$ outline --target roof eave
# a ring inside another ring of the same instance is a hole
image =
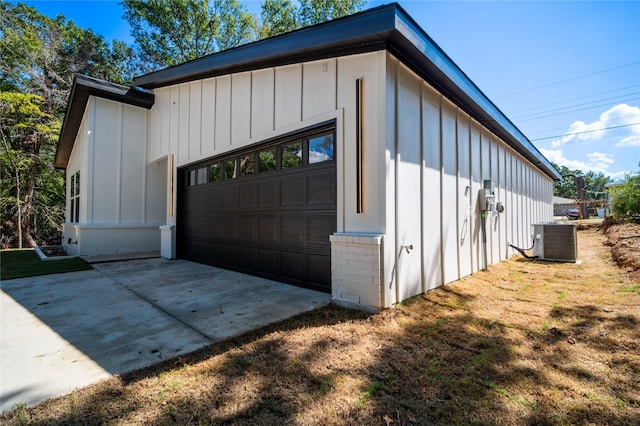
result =
[[[81,124],[89,97],[94,96],[148,109],[153,106],[155,95],[133,88],[112,83],[102,80],[81,75],[75,75],[69,98],[62,128],[60,134],[54,160],[54,167],[58,169],[66,168]]]

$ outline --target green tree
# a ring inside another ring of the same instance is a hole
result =
[[[259,36],[262,38],[270,37],[288,32],[303,27],[320,23],[341,17],[353,14],[362,10],[366,4],[366,0],[301,0],[297,9],[291,0],[266,0],[262,3],[261,20],[261,24],[259,32]]]
[[[245,6],[236,0],[154,0],[144,1],[134,0],[122,0],[125,11],[124,17],[132,27],[132,34],[144,55],[148,56],[153,63],[154,69],[175,65],[248,42],[255,39],[257,24],[256,18],[246,10]]]
[[[60,15],[53,19],[41,14],[33,8],[21,3],[16,5],[0,0],[0,89],[37,94],[43,97],[43,106],[50,114],[63,114],[75,72],[124,84],[132,82],[132,77],[147,69],[133,48],[120,41],[106,42],[103,37],[89,30],[78,27],[71,21]]]
[[[76,26],[73,22],[60,15],[53,19],[40,14],[33,8],[20,3],[14,4],[0,0],[0,132],[1,196],[0,209],[3,243],[13,246],[34,245],[37,241],[57,234],[64,219],[65,194],[63,173],[52,168],[55,146],[75,72],[121,83],[129,83],[141,67],[138,56],[130,46],[118,41],[107,43],[102,36]]]
[[[53,169],[52,165],[56,139],[60,129],[60,121],[43,110],[43,97],[13,92],[0,92],[0,134],[1,144],[0,157],[2,185],[0,189],[0,208],[3,214],[3,234],[4,238],[17,240],[2,242],[8,245],[22,247],[24,243],[32,247],[36,245],[33,231],[39,231],[44,235],[54,234],[64,219],[64,181],[62,173]]]
[[[304,26],[312,25],[345,16],[350,15],[362,10],[366,4],[366,0],[300,0],[300,5],[299,12],[301,25]]]
[[[614,214],[618,219],[636,220],[640,219],[640,171],[627,175],[624,185],[612,189],[613,207]]]
[[[261,10],[261,26],[259,30],[259,38],[266,38],[285,33],[296,29],[300,27],[300,20],[298,16],[298,12],[296,8],[290,0],[266,0],[262,3]]]

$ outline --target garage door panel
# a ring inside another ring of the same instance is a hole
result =
[[[303,282],[306,277],[304,272],[306,268],[305,255],[304,253],[289,251],[280,251],[280,275],[290,280]]]
[[[257,236],[259,241],[276,241],[276,224],[277,216],[272,214],[264,214],[257,217],[258,229]]]
[[[238,206],[238,187],[232,183],[231,185],[222,187],[223,195],[223,202],[222,209],[228,211],[237,210]]]
[[[279,181],[276,179],[272,179],[264,182],[259,182],[258,187],[258,209],[267,208],[273,208],[279,206]]]
[[[257,192],[256,183],[249,183],[244,185],[239,185],[239,190],[238,205],[239,209],[255,209],[257,206]]]
[[[333,204],[335,199],[335,179],[333,174],[324,174],[322,175],[312,175],[306,177],[308,203],[309,205],[328,204]]]
[[[280,217],[280,238],[282,241],[304,243],[304,217],[300,215],[293,215],[285,214]]]
[[[281,206],[288,207],[299,206],[303,204],[304,196],[303,192],[303,188],[300,177],[291,176],[288,178],[283,178],[281,182],[281,186],[282,190],[281,195]]]
[[[236,222],[237,216],[217,216],[217,224],[221,238],[230,239],[234,239],[237,235]]]
[[[238,238],[242,240],[255,240],[256,238],[255,225],[256,221],[256,217],[252,215],[242,215],[238,217]]]
[[[216,211],[222,209],[222,190],[218,187],[214,187],[207,192],[208,202],[208,206],[207,211]]]

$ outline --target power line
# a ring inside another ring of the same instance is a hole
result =
[[[557,111],[565,110],[571,108],[579,107],[601,102],[606,101],[623,98],[630,96],[639,95],[640,92],[633,92],[625,94],[606,98],[603,98],[587,102],[580,103],[574,104],[552,109],[547,109],[542,111],[530,113],[529,114],[517,115],[512,118],[516,119],[525,118]]]
[[[592,95],[583,96],[574,98],[566,99],[566,100],[538,106],[512,111],[511,110],[511,114],[517,114],[538,109],[541,109],[563,104],[574,101],[591,98],[602,95],[607,95],[612,93],[619,92],[624,90],[633,89],[640,87],[640,85],[633,85],[625,87],[592,94]]]
[[[557,138],[560,137],[577,135],[596,132],[609,130],[619,128],[627,127],[636,125],[640,125],[640,121],[635,123],[625,124],[624,125],[612,126],[599,129],[589,130],[578,132],[568,133],[561,135],[552,136],[534,139],[530,140],[532,142]]]
[[[520,91],[505,95],[494,97],[494,99],[499,99],[513,96],[537,90],[543,88],[545,88],[564,83],[600,74],[616,70],[635,65],[640,64],[640,61],[639,61],[619,66],[587,74],[547,84]]]
[[[615,105],[620,103],[620,101],[615,102],[611,102],[602,104],[594,105],[589,107],[573,109],[568,111],[560,112],[555,113],[537,117],[525,119],[523,120],[519,120],[519,122],[524,122],[542,119],[552,117],[559,115],[568,114],[574,112],[582,111],[608,106]],[[630,101],[640,99],[639,97],[631,98],[625,100]]]

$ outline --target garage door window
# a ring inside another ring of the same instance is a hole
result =
[[[233,160],[228,160],[223,163],[224,165],[224,178],[227,179],[232,179],[237,177],[237,172],[236,161],[235,159]]]
[[[258,149],[229,157],[215,160],[207,165],[199,165],[186,172],[188,187],[208,183],[214,183],[226,180],[253,176],[259,173],[273,172],[279,170],[288,170],[300,167],[306,167],[335,160],[334,148],[335,144],[334,130],[314,133],[302,138],[298,137],[290,139]]]
[[[240,158],[240,165],[241,175],[244,176],[253,175],[255,170],[255,157],[253,153],[252,154],[246,155]]]
[[[310,138],[308,142],[309,146],[309,164],[313,164],[333,160],[333,149],[334,145],[333,134],[329,134],[311,138]]]
[[[218,163],[210,166],[209,177],[209,181],[212,182],[216,182],[222,180],[221,165]]]
[[[259,159],[259,173],[267,172],[276,170],[276,148],[265,150],[260,152],[258,157]]]
[[[282,169],[299,166],[302,164],[302,142],[295,142],[290,144],[284,145],[282,147],[282,163],[281,167]]]

